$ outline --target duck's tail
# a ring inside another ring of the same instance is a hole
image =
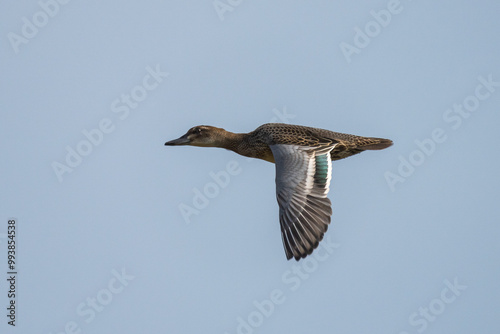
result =
[[[392,140],[380,138],[360,137],[355,140],[347,142],[341,141],[337,144],[331,152],[331,156],[332,160],[338,160],[343,159],[350,156],[358,154],[366,150],[381,150],[391,146],[393,144]]]
[[[356,148],[362,150],[381,150],[389,147],[393,144],[392,140],[380,138],[364,138],[355,142]]]

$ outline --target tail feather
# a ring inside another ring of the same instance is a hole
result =
[[[366,150],[381,150],[386,148],[392,145],[393,143],[390,139],[377,138],[361,137],[356,140],[348,142],[344,141],[339,141],[331,151],[331,159],[334,161],[346,158],[360,153]]]
[[[362,140],[361,143],[356,143],[357,148],[361,149],[362,150],[381,150],[389,147],[393,144],[392,140],[380,138],[367,138],[367,140]]]

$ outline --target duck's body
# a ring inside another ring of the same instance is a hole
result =
[[[241,155],[268,161],[276,164],[276,175],[277,197],[280,208],[280,222],[284,247],[288,259],[293,257],[298,260],[312,253],[327,230],[331,214],[331,203],[327,197],[331,175],[331,161],[342,159],[366,150],[379,150],[392,146],[392,141],[387,139],[355,136],[316,128],[279,123],[270,123],[262,125],[250,133],[232,133],[220,128],[208,126],[199,126],[191,128],[186,134],[178,139],[167,142],[165,145],[186,145],[206,147],[219,147],[231,150]]]
[[[244,156],[262,159],[271,162],[275,162],[270,146],[276,144],[295,145],[313,147],[323,146],[327,143],[338,143],[330,153],[332,160],[339,160],[361,152],[368,149],[370,150],[386,148],[392,144],[390,140],[378,138],[370,138],[341,133],[334,132],[327,130],[309,127],[279,123],[268,123],[262,125],[252,132],[245,134],[233,134],[229,147],[224,147]]]

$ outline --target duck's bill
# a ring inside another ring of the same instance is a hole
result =
[[[188,136],[183,136],[177,139],[172,140],[165,143],[165,146],[170,146],[183,145],[187,145],[191,142],[190,141],[187,137]]]

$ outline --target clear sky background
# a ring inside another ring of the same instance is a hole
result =
[[[492,0],[316,1],[78,1],[33,0],[20,2],[4,1],[0,4],[1,187],[0,192],[0,333],[340,333],[344,334],[499,333],[500,288],[499,156],[500,126],[500,2]],[[270,121],[314,126],[357,135],[390,138],[396,144],[385,151],[368,152],[334,163],[330,196],[333,208],[332,223],[319,249],[305,262],[286,261],[279,228],[273,165],[263,161],[251,161],[226,150],[163,146],[164,142],[178,137],[197,124],[214,125],[235,132],[247,132]],[[7,324],[7,224],[12,217],[17,219],[16,328]]]

